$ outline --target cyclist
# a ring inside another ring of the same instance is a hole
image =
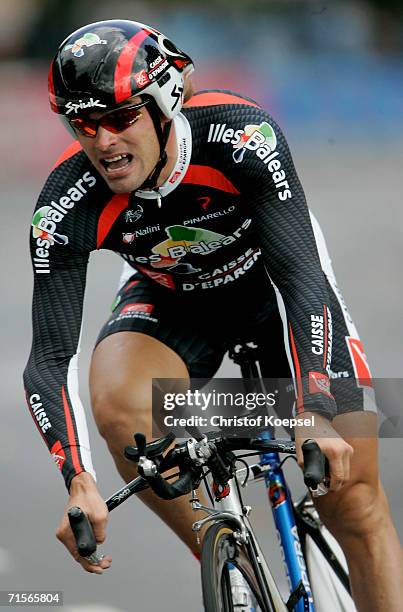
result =
[[[121,286],[110,318],[101,331],[91,364],[90,387],[94,418],[124,481],[135,478],[135,468],[123,459],[122,449],[132,442],[133,431],[142,431],[151,438],[151,378],[212,378],[229,346],[240,333],[257,336],[263,351],[263,368],[269,377],[294,377],[297,413],[315,417],[315,427],[295,430],[299,458],[302,440],[315,437],[330,461],[331,493],[315,501],[322,519],[340,542],[348,560],[356,605],[361,610],[399,610],[402,587],[401,549],[378,476],[375,406],[371,399],[370,374],[357,331],[336,284],[320,228],[308,210],[284,135],[273,118],[252,100],[228,91],[211,90],[192,94],[192,59],[162,34],[148,26],[131,21],[113,20],[88,25],[71,34],[61,45],[49,69],[50,106],[73,132],[76,140],[55,164],[41,193],[32,219],[31,248],[34,273],[33,346],[24,376],[29,407],[36,424],[64,478],[69,492],[68,508],[78,504],[89,516],[99,543],[105,540],[107,511],[96,485],[83,409],[78,395],[77,362],[87,261],[91,251],[102,247],[118,253],[126,262]],[[186,497],[168,503],[145,491],[141,497],[197,555],[200,551],[189,526],[195,520]],[[112,562],[106,556],[98,567],[78,556],[65,513],[56,535],[88,572],[102,573]],[[350,385],[336,384],[344,377]]]

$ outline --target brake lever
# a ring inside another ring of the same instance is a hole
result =
[[[325,476],[323,482],[318,484],[316,489],[309,488],[311,495],[315,498],[323,496],[328,494],[330,486],[330,472],[329,461],[325,455]]]
[[[135,433],[134,436],[139,454],[138,467],[138,471],[140,475],[146,478],[149,477],[155,477],[158,472],[157,467],[155,463],[152,459],[147,458],[146,449],[146,437],[141,433]]]
[[[134,434],[134,436],[139,455],[139,457],[146,457],[146,438],[143,433],[138,432]]]

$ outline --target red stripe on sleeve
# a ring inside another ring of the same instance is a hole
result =
[[[129,194],[120,194],[112,197],[113,198],[109,201],[99,217],[97,233],[97,249],[99,249],[117,218],[124,209],[128,206]]]
[[[328,344],[328,328],[327,311],[325,303],[323,306],[324,312],[324,351],[323,368],[326,369],[327,362]]]
[[[238,96],[221,92],[207,92],[205,93],[196,94],[184,105],[186,109],[188,107],[212,106],[217,105],[236,104],[240,104],[257,107],[259,106],[255,103]]]
[[[114,78],[114,89],[116,102],[119,103],[130,97],[132,92],[131,83],[131,77],[133,64],[139,48],[143,41],[149,36],[149,32],[143,29],[135,34],[125,45],[117,61]]]
[[[52,166],[52,171],[61,164],[81,150],[82,150],[81,146],[78,141],[73,141],[69,146],[57,160],[53,167]]]
[[[239,195],[239,191],[235,187],[220,171],[208,166],[194,165],[190,165],[181,183],[188,183],[207,186],[229,193]]]
[[[130,282],[124,290],[125,293],[135,286],[141,282],[139,280],[135,280],[135,281]]]
[[[64,384],[62,387],[62,396],[66,423],[69,443],[74,468],[77,474],[81,473],[84,469],[80,462],[77,448],[78,444],[75,436],[73,424],[69,407],[65,391]]]
[[[304,410],[303,401],[303,391],[301,375],[301,371],[298,357],[295,344],[294,338],[291,326],[289,323],[289,328],[290,340],[292,351],[294,364],[295,368],[297,388],[297,413],[300,414]]]

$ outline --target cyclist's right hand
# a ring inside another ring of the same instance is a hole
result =
[[[106,535],[106,527],[109,514],[105,503],[98,491],[93,477],[89,473],[83,472],[73,478],[71,482],[69,500],[63,517],[56,531],[56,537],[65,545],[75,560],[79,562],[85,571],[97,574],[102,574],[104,570],[111,566],[112,560],[111,556],[105,556],[102,560],[99,565],[92,564],[84,558],[79,555],[74,536],[69,523],[67,512],[71,507],[76,506],[82,509],[87,516],[93,528],[96,541],[99,545],[104,542]]]
[[[352,446],[343,439],[333,427],[330,421],[321,415],[309,412],[304,412],[298,416],[311,419],[314,415],[314,425],[309,427],[301,426],[294,427],[297,459],[301,469],[303,465],[302,443],[307,439],[314,439],[329,462],[330,476],[330,486],[329,491],[333,492],[338,491],[350,480],[352,456],[354,452]]]

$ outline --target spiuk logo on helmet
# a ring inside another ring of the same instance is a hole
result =
[[[71,49],[71,51],[75,57],[82,57],[84,54],[84,47],[90,47],[94,45],[107,44],[108,41],[100,38],[97,34],[89,32],[86,33],[72,44],[67,45],[65,48],[67,50]]]
[[[97,107],[102,108],[106,108],[106,105],[101,103],[99,99],[95,100],[92,97],[88,100],[81,100],[81,99],[77,102],[67,102],[65,106],[66,110],[66,116],[72,112],[76,113],[80,110],[85,109]]]

